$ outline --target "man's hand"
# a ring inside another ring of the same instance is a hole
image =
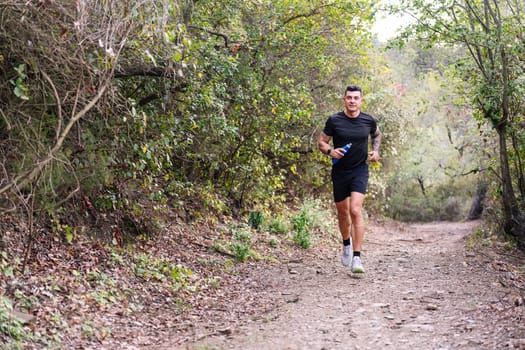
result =
[[[333,149],[331,153],[331,157],[336,159],[340,159],[344,157],[345,153],[346,152],[342,149],[344,148],[335,148],[337,149]]]
[[[380,157],[379,152],[375,151],[370,151],[369,154],[369,158],[370,162],[375,162],[380,160]]]

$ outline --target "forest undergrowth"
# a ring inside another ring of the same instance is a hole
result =
[[[283,299],[283,286],[270,284],[277,276],[284,278],[283,267],[294,277],[289,265],[319,267],[324,260],[333,266],[337,265],[338,238],[333,225],[315,218],[316,213],[302,209],[291,220],[279,219],[263,222],[260,215],[252,215],[243,222],[233,221],[212,224],[173,222],[151,237],[120,246],[117,242],[103,242],[80,235],[69,241],[63,236],[51,234],[43,228],[35,232],[33,244],[23,272],[25,243],[17,238],[29,229],[15,217],[9,217],[0,224],[4,233],[4,245],[0,262],[0,337],[2,349],[121,348],[139,349],[169,344],[169,349],[217,336],[227,337],[248,320],[258,319],[292,301]],[[504,283],[510,283],[513,291],[511,303],[523,311],[523,299],[525,295],[524,266],[516,263],[515,256],[522,254],[510,245],[490,236],[478,229],[461,243],[474,255],[487,250],[498,252],[496,260],[509,259],[514,262],[498,263]],[[406,224],[369,222],[371,232],[402,232]]]
[[[314,207],[307,205],[289,218],[277,217],[266,221],[260,212],[254,212],[244,220],[227,219],[223,222],[207,223],[203,221],[188,223],[174,217],[165,217],[163,226],[148,236],[143,234],[130,237],[117,227],[101,220],[96,234],[89,236],[88,229],[62,224],[59,230],[48,225],[32,229],[19,217],[7,215],[0,225],[3,233],[3,243],[0,261],[0,339],[1,349],[36,348],[100,348],[125,343],[133,338],[136,345],[152,344],[161,337],[185,335],[198,323],[222,319],[225,313],[259,314],[269,307],[268,300],[257,299],[258,286],[250,277],[254,272],[293,258],[299,253],[332,238],[321,233]],[[111,240],[98,238],[104,231]]]

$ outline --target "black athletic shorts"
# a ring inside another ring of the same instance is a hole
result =
[[[366,163],[350,169],[339,169],[335,170],[332,167],[332,173],[331,173],[333,185],[333,193],[335,202],[339,202],[350,196],[352,192],[358,192],[366,195],[366,193],[369,175],[369,167]]]

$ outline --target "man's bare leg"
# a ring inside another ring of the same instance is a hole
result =
[[[352,192],[350,199],[350,214],[353,230],[351,230],[353,246],[354,255],[352,265],[352,272],[356,272],[360,273],[364,272],[361,262],[360,255],[364,238],[364,222],[362,214],[362,208],[365,195],[361,193],[357,192]]]
[[[361,251],[364,238],[364,222],[362,214],[362,208],[365,196],[364,194],[357,192],[352,192],[349,202],[349,209],[350,219],[353,227],[352,234],[352,238],[354,250],[359,252]]]
[[[341,262],[345,267],[351,264],[353,252],[352,254],[351,238],[352,230],[352,225],[350,209],[350,198],[348,197],[343,200],[339,202],[336,202],[336,205],[338,217],[338,223],[343,242],[343,249],[341,258]]]
[[[343,200],[339,202],[336,202],[339,229],[343,240],[349,239],[351,236],[351,228],[352,220],[351,222],[350,203],[350,197],[348,197]]]

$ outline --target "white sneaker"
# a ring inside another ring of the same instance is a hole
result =
[[[347,266],[348,266],[351,264],[353,252],[351,243],[350,245],[346,246],[343,246],[341,258],[341,261],[342,265]]]
[[[364,269],[360,258],[359,256],[355,256],[352,260],[352,269],[351,269],[353,273],[364,273]]]

